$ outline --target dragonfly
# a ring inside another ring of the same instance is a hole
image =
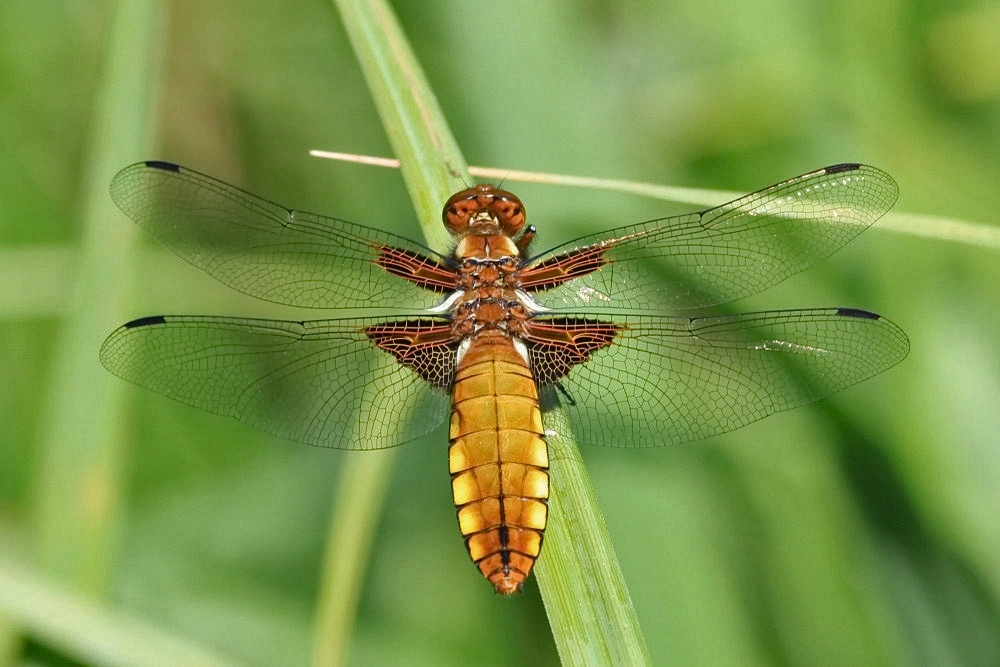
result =
[[[344,450],[374,450],[409,443],[449,420],[449,472],[459,528],[472,561],[500,595],[518,593],[542,550],[550,487],[545,413],[558,407],[568,416],[576,441],[601,446],[648,447],[705,439],[811,402],[877,375],[907,356],[909,340],[899,327],[874,312],[850,307],[792,309],[730,314],[706,310],[763,291],[839,250],[893,207],[899,188],[886,172],[863,164],[838,164],[798,176],[714,208],[610,229],[532,253],[536,227],[526,224],[525,206],[516,195],[492,185],[474,185],[455,194],[444,204],[442,221],[453,237],[453,248],[443,253],[387,231],[278,205],[191,169],[149,160],[124,168],[111,181],[111,197],[123,212],[173,252],[232,288],[267,301],[314,309],[351,309],[350,316],[302,321],[195,315],[148,316],[128,322],[109,335],[99,355],[108,371],[186,404],[231,417],[286,439]]]

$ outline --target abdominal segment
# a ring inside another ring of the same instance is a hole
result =
[[[498,333],[476,337],[459,363],[453,387],[453,408],[451,418],[449,459],[453,492],[460,528],[473,561],[498,592],[507,595],[518,592],[539,554],[547,517],[547,500],[549,495],[547,446],[542,436],[542,426],[536,386],[526,362],[515,349],[510,338]]]

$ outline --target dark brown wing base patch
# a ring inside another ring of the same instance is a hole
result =
[[[377,347],[391,354],[402,364],[406,366],[437,388],[450,390],[454,376],[455,356],[460,339],[454,335],[452,324],[436,320],[405,320],[366,327],[363,331]]]
[[[625,327],[619,324],[579,318],[532,319],[527,325],[527,333],[524,337],[528,347],[531,367],[539,386],[554,384],[567,375],[574,366],[584,363],[596,351],[611,345],[619,334]]]
[[[603,267],[608,261],[605,256],[608,247],[600,246],[591,246],[579,249],[554,257],[522,271],[518,277],[518,284],[521,289],[531,292],[549,289],[568,281],[594,272]]]
[[[377,254],[376,264],[391,274],[402,278],[424,288],[442,293],[457,289],[457,270],[443,265],[415,252],[386,245],[380,245],[375,247]]]

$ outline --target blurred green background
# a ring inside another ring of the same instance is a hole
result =
[[[0,394],[0,584],[16,562],[63,592],[105,600],[118,612],[242,663],[306,664],[327,526],[340,471],[353,454],[287,443],[128,385],[106,374],[96,359],[100,340],[122,321],[151,313],[280,314],[278,309],[231,292],[143,237],[123,244],[131,223],[117,212],[84,229],[90,182],[107,184],[114,172],[93,173],[100,79],[105,75],[113,3],[8,0],[0,5]],[[738,307],[852,306],[884,313],[909,333],[913,350],[902,366],[828,400],[710,441],[659,450],[586,449],[585,456],[655,664],[997,664],[1000,660],[1000,405],[1000,264],[996,248],[882,230],[877,226],[827,262]],[[602,0],[492,3],[432,0],[395,6],[469,163],[747,192],[823,165],[847,161],[870,162],[894,174],[902,192],[896,211],[942,215],[992,225],[1000,196],[1000,3],[753,0],[747,3]],[[160,74],[150,117],[153,149],[123,156],[117,167],[149,157],[176,161],[280,202],[417,237],[419,232],[398,172],[310,159],[309,148],[387,155],[388,144],[335,10],[325,1],[179,0],[163,6],[160,42],[135,45],[125,69],[157,54]],[[467,560],[451,506],[444,430],[398,451],[361,592],[347,659],[350,664],[554,664],[557,658],[535,583],[515,600],[498,599]],[[600,192],[508,182],[524,201],[543,248],[579,234],[694,208]],[[0,605],[0,663],[72,664],[88,661],[24,621],[41,602],[27,595]],[[76,434],[107,433],[107,451],[87,466],[81,487],[70,483]],[[79,280],[102,269],[102,252],[119,262],[103,282]],[[110,308],[107,322],[85,314]],[[127,293],[115,299],[101,284]]]

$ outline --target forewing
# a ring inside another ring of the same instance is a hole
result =
[[[891,208],[898,194],[897,186],[888,174],[872,166],[845,163],[800,176],[703,212],[650,221],[584,237],[562,245],[529,260],[522,274],[522,285],[545,307],[566,312],[665,312],[709,306],[756,294],[825,258],[857,236]]]
[[[111,197],[123,212],[175,253],[234,289],[258,298],[299,307],[403,309],[409,313],[441,303],[444,293],[454,288],[454,270],[449,267],[449,260],[419,244],[387,232],[336,219],[285,208],[210,177],[170,163],[146,162],[129,166],[116,175],[111,184]]]
[[[449,393],[435,388],[372,342],[365,330],[382,322],[368,319],[344,319],[303,322],[200,316],[157,316],[128,323],[111,334],[101,348],[101,362],[116,375],[184,403],[234,418],[273,434],[309,444],[342,449],[365,450],[390,447],[411,441],[440,424],[449,412]],[[423,350],[427,358],[424,371],[449,377],[455,356],[448,353],[448,341],[437,341]]]
[[[592,347],[585,363],[574,365],[565,376],[544,387],[546,402],[558,401],[568,413],[577,440],[595,445],[636,447],[666,445],[702,439],[732,431],[767,416],[815,401],[873,376],[900,362],[908,352],[908,339],[895,324],[870,312],[850,309],[811,309],[772,311],[702,318],[638,317],[618,322],[613,342]],[[554,346],[529,346],[533,367],[553,368],[551,355],[560,353]]]

